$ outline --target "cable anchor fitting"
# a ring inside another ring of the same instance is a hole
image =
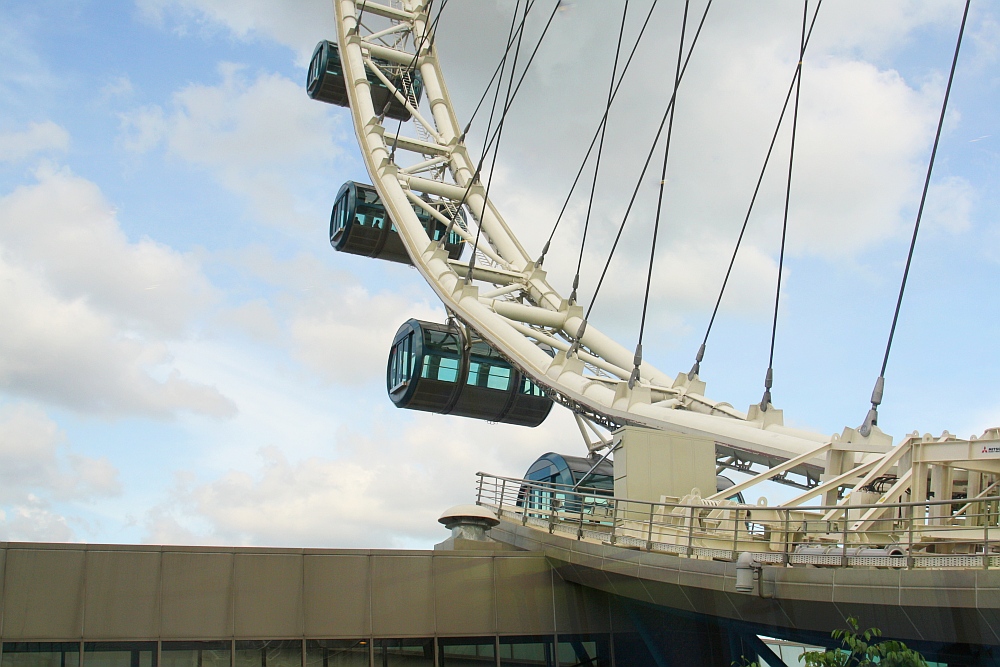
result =
[[[578,272],[574,277],[571,293],[569,299],[569,304],[572,305],[576,303],[577,299],[579,283],[580,277]]]
[[[543,264],[548,251],[549,251],[550,247],[551,240],[546,242],[538,259],[536,262],[536,267],[542,267]]]
[[[706,348],[706,344],[702,342],[696,355],[696,359],[691,369],[688,374],[688,379],[693,380],[700,372],[700,364],[704,357]]]
[[[769,367],[767,370],[764,383],[765,389],[760,405],[760,410],[765,413],[772,402],[771,389],[773,385],[773,368]]]
[[[581,343],[582,338],[585,333],[587,326],[587,320],[584,319],[581,324],[575,337],[567,353],[567,359],[578,353]]]
[[[640,368],[642,361],[642,344],[637,344],[634,356],[634,366],[628,384],[629,390],[633,389],[640,379]]]
[[[878,407],[882,401],[884,388],[884,376],[880,375],[875,384],[871,398],[871,407],[863,424],[858,428],[858,432],[864,437],[868,437],[872,431],[872,427],[877,425],[878,417]]]

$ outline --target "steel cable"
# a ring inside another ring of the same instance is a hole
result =
[[[487,181],[484,197],[484,202],[488,202],[489,192],[491,186],[506,117],[511,99],[512,86],[515,74],[524,31],[522,30],[517,39],[517,45],[515,49],[505,98],[504,111],[498,122],[496,147],[494,151],[490,169],[490,175]],[[474,244],[470,255],[468,269],[465,281],[467,285],[472,279],[474,265],[483,226],[483,219],[478,226]],[[526,1],[524,15],[522,19],[522,26],[526,17],[528,6]],[[515,19],[521,1],[518,0],[514,13]],[[486,204],[484,203],[482,218],[486,216]],[[498,82],[497,93],[501,85]],[[502,71],[500,82],[502,84]],[[496,103],[495,96],[494,107]]]
[[[656,246],[660,224],[673,125],[676,108],[676,96],[680,81],[681,66],[687,23],[689,7],[689,0],[685,0],[675,72],[671,109],[665,142],[663,158],[650,252],[638,340],[634,355],[634,366],[628,383],[629,389],[633,388],[640,378],[640,368],[642,361],[642,343],[648,308],[648,303],[654,266]]]
[[[676,89],[669,100],[665,111],[662,117],[656,134],[653,139],[642,170],[636,184],[609,254],[584,319],[584,324],[589,317],[602,287],[611,263],[634,205],[644,177],[654,154],[662,131],[675,102]],[[704,11],[681,69],[678,85],[682,81],[712,4],[713,0],[709,0]]]
[[[465,137],[471,128],[473,122],[495,81],[500,74],[510,50],[524,28],[524,19],[513,33],[509,35],[506,48],[500,62],[496,68],[467,123],[459,140],[463,141]],[[536,0],[530,0],[524,15],[525,20]],[[488,130],[486,135],[489,136]]]
[[[878,409],[883,397],[885,373],[902,303],[905,288],[912,261],[917,238],[941,135],[967,21],[971,0],[966,0],[965,6],[943,101],[917,213],[896,303],[879,376],[876,381],[871,398],[871,407],[864,422],[858,429],[862,436],[868,436],[878,420]]]
[[[689,381],[700,373],[700,364],[704,358],[708,339],[715,321],[725,292],[753,210],[782,125],[783,120],[802,69],[797,65],[791,82],[757,181],[732,255],[701,344],[698,350],[694,364],[688,374]],[[823,0],[819,0],[813,15],[805,40],[805,49],[808,45]]]
[[[501,116],[501,125],[515,99],[541,45],[561,4],[561,0],[557,0],[539,38],[515,88],[504,106]],[[497,138],[497,132],[494,132],[484,148],[483,155],[467,185],[460,201],[451,217],[445,233],[440,240],[441,246],[450,233],[457,219],[459,212],[466,202],[471,189],[479,179],[485,159]],[[518,36],[518,40],[523,36],[523,32]],[[487,127],[487,137],[491,136]],[[486,211],[484,203],[484,216]],[[513,77],[513,70],[510,77]]]
[[[793,111],[788,167],[779,258],[770,344],[769,361],[764,383],[765,389],[759,406],[762,411],[766,411],[772,404],[771,389],[773,385],[773,362],[778,318],[783,266],[786,244],[794,158],[802,74],[802,63],[804,55],[808,15],[808,0],[804,0],[802,24],[795,90],[795,100]]]
[[[606,121],[602,126],[600,132],[600,138],[584,226],[576,270],[573,282],[569,303],[572,304],[576,302],[582,264],[598,177],[607,125]],[[615,89],[615,81],[628,9],[628,0],[624,0],[622,17],[609,88],[607,101],[604,114],[607,118],[612,102]],[[678,66],[680,61],[679,55]]]
[[[605,112],[601,119],[575,177],[551,232],[535,265],[541,266],[548,252],[555,233],[564,215],[573,194],[599,136],[606,124],[610,108],[610,106]],[[612,102],[616,98],[621,85],[644,34],[658,0],[654,0],[651,5],[628,58],[616,83],[612,97]]]

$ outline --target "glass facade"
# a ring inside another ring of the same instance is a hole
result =
[[[419,666],[434,667],[434,639],[409,638],[405,639],[374,639],[374,667],[415,667]]]
[[[438,638],[438,667],[477,667],[494,666],[496,662],[496,641],[494,637],[471,637],[467,638]]]
[[[174,642],[164,641],[161,646],[161,656],[160,667],[231,667],[231,641],[196,642]]]
[[[235,654],[234,667],[302,667],[302,640],[252,640],[235,642],[236,649]]]
[[[157,642],[88,642],[84,643],[83,667],[157,667]]]
[[[520,637],[499,637],[499,666],[504,667],[556,667],[556,660],[554,646],[554,636],[524,636]]]
[[[55,643],[47,642],[7,642],[2,644],[2,667],[80,667],[80,642]]]
[[[162,641],[159,647],[159,667],[225,667],[259,665],[295,667],[606,667],[660,664],[649,651],[648,644],[636,633],[615,633],[613,641],[610,634],[542,636],[495,636],[383,639],[307,639],[302,654],[302,640],[236,641],[237,651],[233,654],[231,640],[207,641]],[[80,667],[80,642],[4,642],[0,654],[1,667]],[[157,665],[157,642],[87,642],[83,664],[96,665]],[[795,664],[804,650],[823,650],[818,647],[763,637],[763,642],[787,664]],[[928,662],[929,667],[947,667],[946,663]],[[761,658],[760,667],[767,667]]]
[[[305,667],[369,667],[371,641],[363,639],[361,640],[307,640],[306,651]]]
[[[610,639],[608,635],[558,635],[558,660],[561,667],[572,665],[592,667],[612,667]]]

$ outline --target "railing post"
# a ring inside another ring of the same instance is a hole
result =
[[[499,496],[497,511],[497,518],[500,519],[502,514],[502,509],[503,501],[505,493],[506,479],[503,479],[501,489]]]
[[[908,538],[907,561],[907,569],[912,569],[914,565],[913,549],[914,545],[913,539],[914,517],[915,514],[913,505],[909,506],[908,519]]]
[[[848,524],[848,513],[845,506],[842,516],[843,540],[842,557],[841,566],[846,568],[848,565],[847,546]]]
[[[784,533],[783,564],[783,565],[787,567],[790,561],[790,511],[785,508]]]
[[[647,550],[652,551],[652,533],[653,525],[654,509],[654,505],[650,502],[650,508],[648,521],[647,544]]]
[[[693,532],[695,517],[695,507],[691,506],[688,513],[689,517],[688,536],[686,552],[689,557],[693,555]]]
[[[612,510],[611,523],[610,544],[615,546],[616,542],[616,533],[617,515],[617,511],[618,499],[612,498],[611,502]]]
[[[734,525],[733,538],[732,558],[735,562],[737,558],[739,518],[739,508],[738,506],[733,509],[733,521]]]
[[[987,516],[983,522],[984,534],[983,564],[983,569],[989,569],[990,556],[989,543],[989,517]],[[987,503],[983,503],[984,507]]]
[[[484,477],[483,473],[479,472],[481,473],[477,473],[478,480],[477,487],[477,504],[482,504],[482,497]]]
[[[580,509],[579,514],[579,521],[577,533],[577,539],[580,540],[583,538],[584,509],[584,504],[583,497],[578,497],[577,501],[579,504]]]

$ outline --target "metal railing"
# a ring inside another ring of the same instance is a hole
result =
[[[1000,568],[999,496],[900,503],[852,503],[850,496],[834,506],[780,507],[687,497],[681,502],[649,502],[612,497],[606,490],[530,481],[477,473],[477,504],[493,511],[498,519],[582,540],[687,557],[735,560],[741,552],[750,552],[758,563],[791,566],[926,568]]]

